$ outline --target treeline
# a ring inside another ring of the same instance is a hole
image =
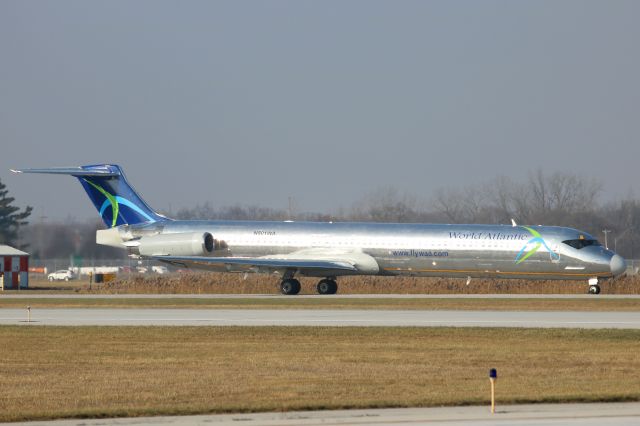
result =
[[[439,188],[430,199],[424,200],[393,188],[383,188],[365,196],[348,208],[342,208],[333,214],[321,213],[298,213],[283,209],[270,209],[254,206],[215,207],[207,203],[188,209],[180,209],[175,218],[184,219],[251,220],[285,220],[360,221],[414,223],[467,223],[510,224],[512,219],[521,224],[567,226],[589,232],[604,243],[605,238],[603,231],[607,231],[608,246],[628,258],[640,256],[640,200],[632,197],[617,201],[602,202],[602,183],[598,179],[560,172],[546,174],[539,170],[529,174],[527,179],[518,181],[505,177],[498,177],[486,182],[477,183],[463,187]]]
[[[602,183],[596,179],[561,172],[549,174],[537,170],[521,182],[504,177],[498,177],[490,181],[459,188],[440,188],[430,199],[424,200],[391,188],[381,189],[365,196],[351,206],[329,213],[302,213],[287,209],[275,209],[249,205],[215,206],[208,202],[178,211],[173,217],[177,219],[226,220],[360,221],[413,223],[473,223],[510,224],[512,219],[521,224],[569,226],[589,232],[604,243],[604,230],[608,231],[608,246],[628,258],[638,257],[640,234],[640,200],[631,197],[615,202],[602,202]],[[39,258],[64,257],[75,254],[88,258],[115,258],[125,256],[125,251],[95,245],[95,231],[103,227],[101,220],[81,223],[48,223],[30,224],[23,228],[22,239],[34,256]]]
[[[31,223],[21,229],[21,244],[34,260],[47,259],[62,259],[77,256],[86,259],[118,259],[126,257],[126,251],[111,247],[96,244],[96,230],[105,228],[103,222],[99,219],[86,221],[67,220],[63,222],[49,222]]]
[[[184,220],[241,220],[276,221],[294,220],[305,221],[330,221],[335,219],[334,216],[320,213],[300,213],[296,214],[288,210],[280,209],[267,208],[254,205],[240,205],[216,207],[212,206],[209,201],[191,208],[184,208],[177,211],[173,218]]]

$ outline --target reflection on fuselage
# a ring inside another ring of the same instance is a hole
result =
[[[487,277],[553,279],[581,279],[610,277],[621,273],[619,261],[616,270],[611,269],[615,254],[601,245],[589,234],[571,228],[534,226],[476,225],[341,223],[279,222],[222,222],[176,221],[164,224],[163,233],[176,233],[198,231],[211,233],[217,242],[224,242],[224,255],[238,257],[270,256],[317,250],[323,253],[346,253],[356,251],[372,256],[380,267],[376,274],[389,275]]]

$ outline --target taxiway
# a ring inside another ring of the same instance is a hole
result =
[[[114,326],[351,326],[438,327],[506,327],[539,328],[640,329],[640,312],[512,311],[419,310],[384,310],[370,309],[366,310],[328,309],[172,309],[70,308],[50,309],[44,308],[31,310],[31,322],[27,322],[27,309],[0,309],[0,324],[83,326],[103,325]]]
[[[383,426],[417,424],[456,426],[499,425],[545,426],[554,425],[582,425],[593,426],[605,424],[616,426],[637,425],[640,421],[640,403],[595,403],[593,404],[548,404],[499,406],[495,415],[491,415],[488,407],[475,406],[467,407],[413,408],[403,409],[372,409],[270,413],[183,416],[169,417],[147,417],[108,419],[85,419],[15,423],[10,425],[39,426],[121,426],[182,425],[186,426],[207,425],[228,426],[241,424],[251,426],[283,426],[304,425],[309,426],[322,425],[326,426],[339,425],[374,425]]]

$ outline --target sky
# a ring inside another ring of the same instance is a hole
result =
[[[9,168],[69,166],[102,163],[121,164],[131,182],[151,206],[166,213],[208,202],[213,206],[250,205],[286,209],[291,196],[298,211],[332,213],[388,186],[426,200],[439,188],[467,186],[503,175],[522,182],[530,171],[573,173],[601,180],[606,198],[613,199],[640,193],[640,24],[640,1],[64,1],[46,2],[1,0],[0,7],[0,178],[20,205],[33,205],[36,215],[53,219],[98,217],[76,180],[65,176],[13,175]]]

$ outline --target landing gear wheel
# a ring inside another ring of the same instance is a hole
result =
[[[281,286],[281,293],[285,295],[296,295],[300,292],[301,288],[300,282],[297,280],[292,278],[290,279],[286,279],[282,281]]]
[[[591,285],[589,288],[589,294],[600,294],[600,292],[601,290],[599,285]]]
[[[329,279],[322,279],[317,285],[317,292],[322,295],[336,294],[337,290],[337,285],[336,281]]]

